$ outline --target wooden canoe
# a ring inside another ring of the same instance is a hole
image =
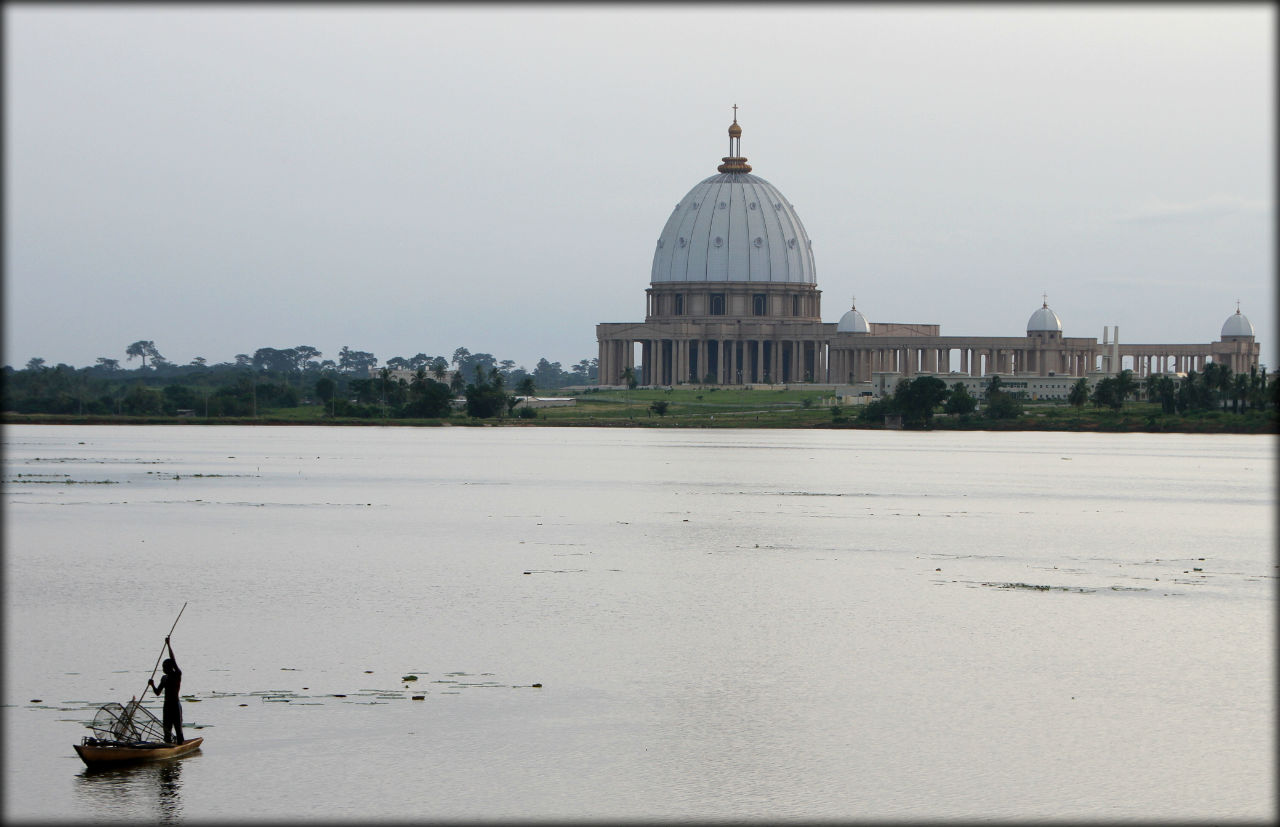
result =
[[[160,743],[145,746],[115,745],[104,743],[74,745],[75,750],[87,766],[96,768],[138,762],[176,758],[192,753],[200,748],[203,738],[198,737],[185,740],[183,744],[168,744]]]

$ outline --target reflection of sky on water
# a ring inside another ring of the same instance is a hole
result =
[[[125,767],[101,769],[85,768],[76,778],[76,792],[87,813],[91,813],[94,819],[135,821],[153,819],[159,823],[175,823],[183,820],[182,781],[183,764],[190,760],[199,760],[200,752],[177,759],[137,764]]]
[[[14,817],[244,819],[512,819],[1009,817],[1246,819],[1272,810],[1273,719],[1272,441],[1268,438],[1141,434],[911,434],[896,432],[659,432],[598,429],[14,428],[6,430],[5,474],[61,472],[113,484],[16,484],[6,488],[6,703],[6,815]],[[210,748],[165,783],[159,767],[142,767],[105,780],[86,776],[69,747],[100,702],[125,701],[144,684],[164,634],[184,599],[192,601],[173,638],[183,666],[187,733],[210,735]],[[290,784],[278,785],[262,766],[289,766]]]

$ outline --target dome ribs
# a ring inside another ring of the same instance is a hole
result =
[[[767,180],[744,173],[722,173],[702,180],[680,201],[665,225],[654,254],[650,283],[691,282],[731,282],[817,284],[812,253],[802,222],[782,195]]]
[[[768,261],[769,251],[769,234],[766,228],[767,193],[763,193],[755,181],[750,181],[746,189],[748,199],[745,214],[745,228],[748,242],[746,280],[754,282],[767,282],[769,273]],[[755,203],[755,208],[751,209],[749,205]],[[756,245],[756,239],[760,239],[760,245]]]

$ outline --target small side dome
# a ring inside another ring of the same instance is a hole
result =
[[[1061,333],[1062,329],[1061,321],[1054,311],[1048,308],[1047,301],[1033,313],[1028,321],[1026,330],[1028,334],[1040,332],[1052,332]]]
[[[1247,317],[1241,314],[1238,307],[1237,311],[1224,322],[1221,332],[1221,337],[1235,336],[1250,337],[1255,336],[1255,332],[1253,327]]]
[[[856,304],[838,320],[836,329],[837,333],[869,333],[869,324],[863,314],[856,310]]]

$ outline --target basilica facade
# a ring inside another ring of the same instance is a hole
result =
[[[892,389],[891,378],[932,373],[945,379],[993,375],[1070,379],[1115,373],[1127,367],[1140,376],[1201,370],[1208,361],[1228,364],[1237,373],[1258,364],[1260,350],[1251,324],[1238,310],[1224,322],[1219,341],[1202,344],[1119,344],[1118,329],[1104,331],[1103,340],[1064,336],[1062,322],[1045,300],[1028,318],[1025,336],[943,336],[937,324],[872,322],[853,303],[835,324],[823,322],[812,245],[794,208],[773,184],[755,175],[741,151],[742,128],[735,119],[729,130],[729,150],[714,174],[695,185],[676,205],[656,242],[643,322],[597,324],[600,385],[622,385],[629,375],[642,385],[735,385],[817,383]]]

